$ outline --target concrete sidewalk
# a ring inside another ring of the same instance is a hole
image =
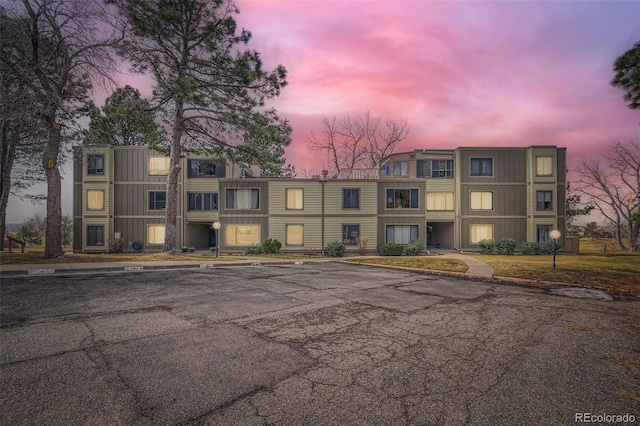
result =
[[[170,260],[162,261],[144,261],[96,262],[74,263],[55,263],[0,265],[0,274],[19,275],[26,274],[30,275],[78,272],[88,272],[103,271],[107,272],[145,270],[192,268],[213,268],[217,266],[237,266],[246,265],[253,266],[265,264],[313,263],[334,261],[345,258],[305,258],[291,259],[243,256],[238,258],[226,256],[215,258],[206,256],[200,261],[191,260],[185,261]],[[454,253],[439,253],[436,257],[450,258],[462,261],[468,266],[467,272],[461,274],[469,277],[489,279],[493,278],[494,269],[486,263],[473,257]],[[381,256],[358,256],[358,259],[378,258]]]

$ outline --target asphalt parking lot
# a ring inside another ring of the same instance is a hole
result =
[[[0,283],[1,355],[0,424],[68,425],[73,424],[177,424],[434,425],[575,424],[576,415],[631,415],[640,424],[640,303],[578,299],[543,294],[541,290],[340,263],[298,264],[199,269],[41,276],[3,277]]]

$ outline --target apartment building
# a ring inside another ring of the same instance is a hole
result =
[[[380,242],[406,243],[413,238],[420,239],[430,248],[473,250],[481,239],[513,238],[518,241],[544,241],[552,229],[559,229],[564,236],[566,187],[566,149],[553,146],[532,146],[525,148],[459,148],[452,150],[421,150],[392,154],[375,169],[343,171],[339,176],[319,176],[309,179],[263,178],[256,167],[247,168],[203,156],[187,155],[175,166],[180,167],[177,228],[178,245],[206,249],[219,243],[221,252],[239,252],[247,245],[260,243],[266,238],[275,238],[283,243],[282,251],[320,250],[332,241],[344,241],[348,251],[357,251],[357,237],[367,237],[367,250],[374,251]],[[146,147],[99,146],[77,148],[74,163],[74,252],[107,252],[114,241],[124,241],[124,250],[160,251],[164,238],[164,210],[166,202],[166,176],[171,166],[167,157]],[[221,224],[219,231],[212,227],[214,221]]]

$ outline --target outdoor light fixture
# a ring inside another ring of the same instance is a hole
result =
[[[217,221],[212,224],[212,228],[216,230],[216,243],[215,256],[217,259],[219,250],[220,235],[221,223]]]
[[[554,240],[553,241],[553,268],[555,271],[556,267],[556,263],[557,245],[557,241],[561,236],[561,232],[557,230],[553,230],[549,233],[549,237]]]

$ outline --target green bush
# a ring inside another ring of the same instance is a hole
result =
[[[540,243],[539,242],[540,248],[540,250],[542,254],[553,254],[554,244],[553,240],[547,240],[547,241]],[[560,248],[560,244],[557,244],[557,250],[561,249]]]
[[[497,254],[504,255],[513,255],[515,251],[518,242],[513,239],[509,238],[504,238],[506,239],[501,239],[495,242],[495,247]]]
[[[540,249],[540,244],[536,242],[522,242],[520,245],[520,251],[522,255],[538,255],[541,253]]]
[[[257,255],[265,253],[262,245],[255,244],[257,245],[251,245],[244,247],[244,254],[247,255]]]
[[[270,254],[275,254],[279,252],[283,244],[276,239],[270,238],[266,240],[265,240],[262,245],[264,252]]]
[[[549,240],[541,243],[537,242],[522,242],[520,245],[520,251],[522,255],[532,255],[549,254],[553,254],[553,240]],[[557,244],[557,249],[560,250],[560,244]]]
[[[417,239],[413,239],[404,247],[402,255],[407,256],[418,256],[423,251],[425,247],[424,245],[421,241]]]
[[[485,239],[478,242],[479,249],[479,253],[484,254],[493,254],[496,247],[494,241],[489,239]]]
[[[342,257],[346,249],[345,244],[339,241],[334,241],[329,243],[328,243],[325,249],[325,253],[327,256],[334,257]]]
[[[384,243],[378,245],[377,250],[378,248],[378,253],[382,256],[402,256],[405,246],[406,245],[395,243]]]

